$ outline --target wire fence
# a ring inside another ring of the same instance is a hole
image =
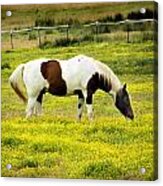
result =
[[[71,44],[76,41],[76,42],[80,42],[88,40],[89,41],[101,41],[99,36],[105,33],[106,34],[108,35],[118,30],[122,30],[124,35],[125,35],[126,42],[129,43],[130,41],[130,37],[134,31],[138,31],[141,32],[143,31],[152,33],[157,30],[157,24],[158,24],[157,20],[153,19],[149,19],[131,20],[126,19],[126,20],[115,22],[105,22],[105,23],[97,21],[92,23],[79,25],[59,25],[51,27],[44,27],[40,26],[36,27],[26,28],[18,30],[3,30],[1,31],[2,37],[2,49],[3,47],[3,41],[5,42],[5,38],[4,41],[3,38],[4,34],[6,39],[7,35],[10,39],[6,40],[10,46],[11,49],[14,49],[17,41],[18,41],[18,35],[28,35],[28,40],[36,40],[37,42],[36,46],[41,47],[43,43],[47,40],[47,36],[50,36],[50,41],[54,40],[53,38],[57,39],[60,38],[62,39],[62,45],[64,40],[65,44]],[[152,27],[147,26],[142,29],[142,28],[143,27],[139,25],[144,25],[147,23],[149,24],[152,23]],[[123,29],[117,28],[122,25],[123,25]],[[133,26],[137,24],[138,26],[139,24],[138,28],[134,26],[134,29]],[[43,38],[44,36],[44,42],[43,40],[42,42]],[[34,33],[33,35],[30,33]],[[76,36],[76,40],[74,39]],[[84,35],[84,37],[81,36]],[[74,40],[71,39],[73,38]]]

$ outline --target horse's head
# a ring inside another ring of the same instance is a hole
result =
[[[126,89],[126,83],[116,94],[115,100],[115,104],[116,106],[124,116],[129,118],[133,120],[134,118],[134,116],[133,111],[131,106],[130,101],[129,95]]]

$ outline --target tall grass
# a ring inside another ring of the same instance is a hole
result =
[[[110,30],[106,29],[97,34],[93,30],[89,29],[80,29],[70,28],[68,38],[65,30],[47,31],[42,31],[40,32],[41,36],[41,48],[55,47],[60,46],[58,47],[65,46],[70,46],[79,45],[84,42],[106,42],[110,43],[119,42],[128,42],[127,37],[127,32],[122,30],[121,32],[121,30],[110,32]],[[13,36],[13,40],[14,48],[29,48],[38,47],[38,33],[34,31],[33,31],[26,34],[16,34]],[[152,31],[130,31],[129,34],[129,42],[134,43],[139,43],[149,41],[154,41],[154,32]],[[11,45],[10,36],[6,34],[5,33],[2,37],[2,50],[7,50],[11,49]]]
[[[143,7],[147,9],[153,10],[154,6],[154,2],[130,2],[126,3],[120,2],[116,2],[118,3],[88,3],[66,4],[33,5],[23,6],[25,5],[3,5],[2,8],[2,30],[17,28],[28,27],[41,24],[46,25],[62,24],[76,22],[84,23],[93,22],[99,20],[105,20],[109,17],[113,17],[113,19],[122,18],[122,17],[127,18],[127,15],[133,11],[134,10],[138,11]],[[13,15],[9,18],[6,17],[6,11],[10,9],[13,13]],[[122,16],[118,16],[118,14],[122,14]]]

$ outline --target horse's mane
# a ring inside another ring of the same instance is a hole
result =
[[[105,81],[108,81],[108,83],[111,83],[112,89],[115,93],[116,92],[120,89],[121,85],[120,81],[113,71],[105,64],[99,61],[95,60],[94,61],[98,67],[98,70],[100,74],[104,77]]]

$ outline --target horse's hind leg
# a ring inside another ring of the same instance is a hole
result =
[[[42,91],[41,89],[39,96],[37,98],[34,109],[34,113],[37,115],[41,115],[42,111],[42,105],[43,95],[45,92],[44,88]]]
[[[84,100],[84,96],[81,90],[76,90],[75,93],[76,94],[78,95],[77,111],[77,117],[80,122],[81,119],[83,110]]]
[[[34,111],[34,107],[36,102],[36,98],[38,97],[30,97],[29,96],[28,101],[26,112],[26,116],[27,118],[31,116],[32,116],[32,115]]]

